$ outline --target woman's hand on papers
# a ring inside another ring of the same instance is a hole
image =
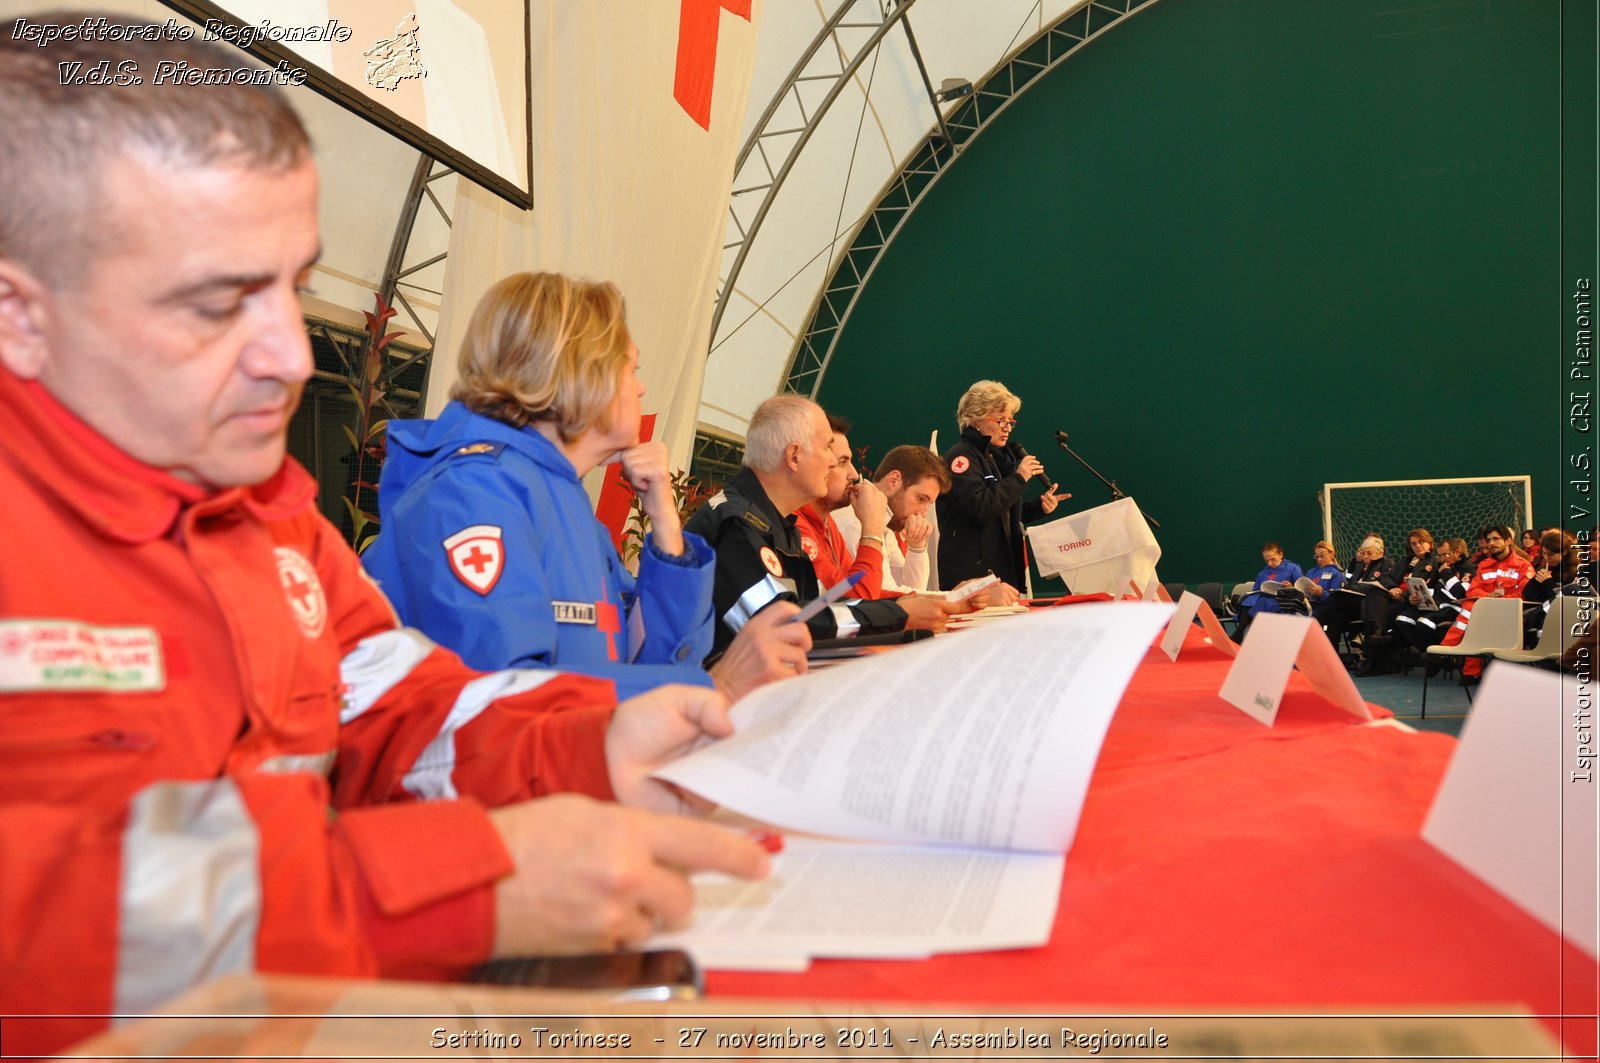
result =
[[[976,612],[989,607],[1008,607],[1016,604],[1022,597],[1017,589],[1002,581],[970,596],[964,603],[968,611]]]
[[[777,601],[762,609],[742,629],[719,660],[709,671],[715,685],[730,701],[736,701],[745,694],[768,682],[806,672],[806,655],[811,648],[812,642],[807,624],[788,622],[800,609],[791,602]]]
[[[750,880],[766,877],[771,861],[758,843],[734,831],[698,821],[617,806],[568,793],[494,809],[488,815],[516,865],[514,873],[496,884],[495,956],[607,951],[639,945],[660,928],[683,923],[693,908],[693,893],[687,875],[698,870],[717,870]]]
[[[711,739],[725,737],[733,733],[726,696],[715,690],[685,685],[665,685],[619,703],[605,737],[605,754],[613,789],[620,804],[661,812],[709,812],[712,804],[670,784],[651,778],[652,773],[663,765],[682,756]]]

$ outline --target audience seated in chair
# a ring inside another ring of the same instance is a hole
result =
[[[1389,633],[1396,617],[1410,595],[1409,580],[1418,579],[1430,584],[1437,567],[1433,537],[1426,528],[1415,528],[1407,537],[1409,556],[1404,567],[1398,574],[1396,586],[1387,590],[1387,601],[1375,594],[1371,603],[1370,636],[1364,639],[1356,672],[1363,675],[1398,670],[1391,649],[1393,641]]]
[[[1275,588],[1264,592],[1263,585],[1272,582],[1291,585],[1303,575],[1300,566],[1294,562],[1285,560],[1282,548],[1278,543],[1268,541],[1261,549],[1264,566],[1257,575],[1252,592],[1243,596],[1238,605],[1238,618],[1231,636],[1235,642],[1242,643],[1250,624],[1258,613],[1279,611]]]
[[[1436,546],[1437,563],[1427,587],[1436,608],[1427,609],[1420,594],[1408,591],[1405,604],[1394,617],[1395,656],[1402,665],[1408,665],[1424,656],[1428,646],[1438,645],[1459,615],[1472,572],[1467,563],[1465,539],[1441,539]],[[1428,661],[1429,667],[1437,672],[1437,661]]]
[[[1364,638],[1375,630],[1375,625],[1385,614],[1391,598],[1389,592],[1400,583],[1398,566],[1385,555],[1385,545],[1382,537],[1372,533],[1364,539],[1357,551],[1351,567],[1345,572],[1345,585],[1340,591],[1328,594],[1314,610],[1313,616],[1324,629],[1337,650],[1341,638],[1353,627]]]
[[[1532,528],[1522,531],[1520,538],[1522,550],[1537,571],[1543,563],[1541,559],[1543,534]]]
[[[1594,596],[1595,588],[1589,581],[1587,569],[1572,538],[1559,529],[1545,533],[1539,544],[1539,560],[1521,595],[1525,603],[1525,636],[1529,644],[1536,640],[1548,614],[1549,604],[1559,593],[1574,596]]]
[[[1325,600],[1334,592],[1343,587],[1345,579],[1344,569],[1339,565],[1333,543],[1324,540],[1316,543],[1313,549],[1313,555],[1316,565],[1304,575],[1316,585],[1307,594],[1314,608]]]
[[[1505,597],[1520,598],[1524,588],[1533,575],[1532,565],[1514,550],[1514,532],[1504,525],[1486,528],[1480,536],[1489,553],[1477,566],[1465,595],[1463,608],[1457,620],[1452,624],[1441,643],[1449,647],[1460,642],[1475,602],[1486,597]],[[1482,662],[1473,658],[1463,665],[1463,675],[1469,677],[1481,676]]]

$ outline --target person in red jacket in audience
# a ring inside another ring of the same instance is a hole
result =
[[[1478,564],[1467,590],[1460,615],[1440,643],[1445,646],[1458,645],[1464,635],[1474,604],[1485,597],[1503,597],[1520,598],[1524,588],[1534,575],[1533,565],[1514,550],[1515,538],[1510,526],[1494,526],[1480,532],[1480,540],[1485,543],[1487,554]],[[1462,666],[1464,676],[1473,677],[1481,675],[1483,662],[1476,658],[1469,658]]]
[[[1542,545],[1541,533],[1533,529],[1526,529],[1521,534],[1522,551],[1537,570],[1543,566],[1541,561]]]
[[[448,976],[492,955],[607,950],[638,943],[690,911],[694,869],[762,876],[768,857],[740,834],[672,814],[690,808],[688,797],[649,778],[655,767],[705,738],[730,733],[723,697],[710,690],[667,686],[618,706],[610,682],[537,670],[482,674],[398,622],[342,537],[315,509],[316,483],[285,451],[286,430],[313,365],[298,295],[319,255],[317,177],[305,132],[288,104],[268,86],[153,81],[160,62],[198,70],[241,67],[241,54],[112,14],[117,30],[39,44],[0,22],[0,408],[0,525],[7,553],[0,579],[0,999],[7,1054],[47,1054],[104,1026],[103,1016],[145,1012],[192,985],[233,973]],[[74,85],[59,72],[70,63],[144,72],[144,81],[115,86]]]

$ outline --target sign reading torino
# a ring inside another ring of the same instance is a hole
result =
[[[1026,529],[1030,547],[1042,574],[1062,576],[1071,588],[1089,593],[1114,585],[1125,589],[1131,581],[1142,587],[1151,581],[1162,550],[1133,499],[1126,498]]]

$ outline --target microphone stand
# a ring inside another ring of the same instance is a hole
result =
[[[1122,491],[1115,481],[1108,479],[1069,446],[1067,433],[1058,429],[1054,435],[1058,446],[1070,455],[1089,472],[1107,486],[1114,501],[1129,497],[1126,493]],[[1140,513],[1151,527],[1160,530],[1162,524],[1140,508]]]

